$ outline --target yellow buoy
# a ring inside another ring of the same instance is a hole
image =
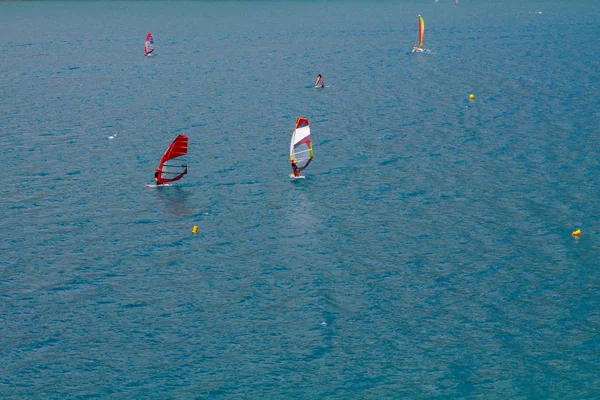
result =
[[[474,98],[474,94],[470,94],[469,97],[470,100],[473,100]]]
[[[573,230],[572,235],[574,237],[579,237],[581,233],[581,231],[582,230],[578,229],[574,231]]]
[[[193,234],[197,234],[198,228],[198,226],[193,226],[192,232]]]

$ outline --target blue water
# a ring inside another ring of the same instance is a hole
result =
[[[462,1],[380,1],[359,0],[346,2],[220,1],[5,2],[0,4],[0,152],[3,175],[0,253],[0,398],[372,398],[591,399],[600,397],[600,121],[599,116],[600,14],[596,1]],[[146,189],[162,153],[178,133],[190,136],[189,173],[177,187]],[[304,180],[289,181],[288,142],[297,116],[310,118],[315,156]],[[426,19],[425,54],[413,54],[419,13]],[[156,57],[143,57],[143,40],[149,31],[156,37]],[[329,87],[319,91],[310,87],[319,72]],[[583,230],[579,240],[570,235],[574,229]]]

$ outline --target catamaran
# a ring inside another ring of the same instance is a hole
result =
[[[295,128],[292,134],[290,146],[290,161],[293,173],[290,177],[293,178],[305,178],[299,174],[304,170],[305,170],[313,159],[313,150],[310,129],[308,119],[299,117],[296,122]]]
[[[187,166],[188,142],[188,137],[184,135],[179,135],[171,144],[166,151],[161,159],[159,166],[155,171],[155,175],[156,185],[145,185],[148,187],[162,186],[171,182],[179,180],[188,172]]]
[[[145,41],[144,48],[144,52],[146,56],[151,56],[154,50],[154,41],[153,37],[151,33],[149,33],[146,38]]]
[[[424,50],[423,46],[424,26],[424,21],[423,19],[420,15],[418,16],[419,20],[419,31],[418,46],[414,46],[412,51],[415,52],[423,52]]]

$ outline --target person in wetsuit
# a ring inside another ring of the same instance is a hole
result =
[[[293,171],[294,177],[299,177],[299,170],[295,161],[293,159],[291,162],[291,166]]]

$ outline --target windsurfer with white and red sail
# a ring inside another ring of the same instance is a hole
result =
[[[154,50],[154,40],[151,32],[146,37],[144,45],[144,52],[146,56],[151,56]]]
[[[316,88],[324,88],[324,80],[321,74],[319,74],[316,79],[316,81],[313,87]]]
[[[295,178],[305,178],[299,174],[308,167],[314,157],[312,143],[310,128],[308,119],[299,117],[296,122],[295,128],[292,134],[290,145],[290,158],[289,158],[293,173],[290,177]]]

